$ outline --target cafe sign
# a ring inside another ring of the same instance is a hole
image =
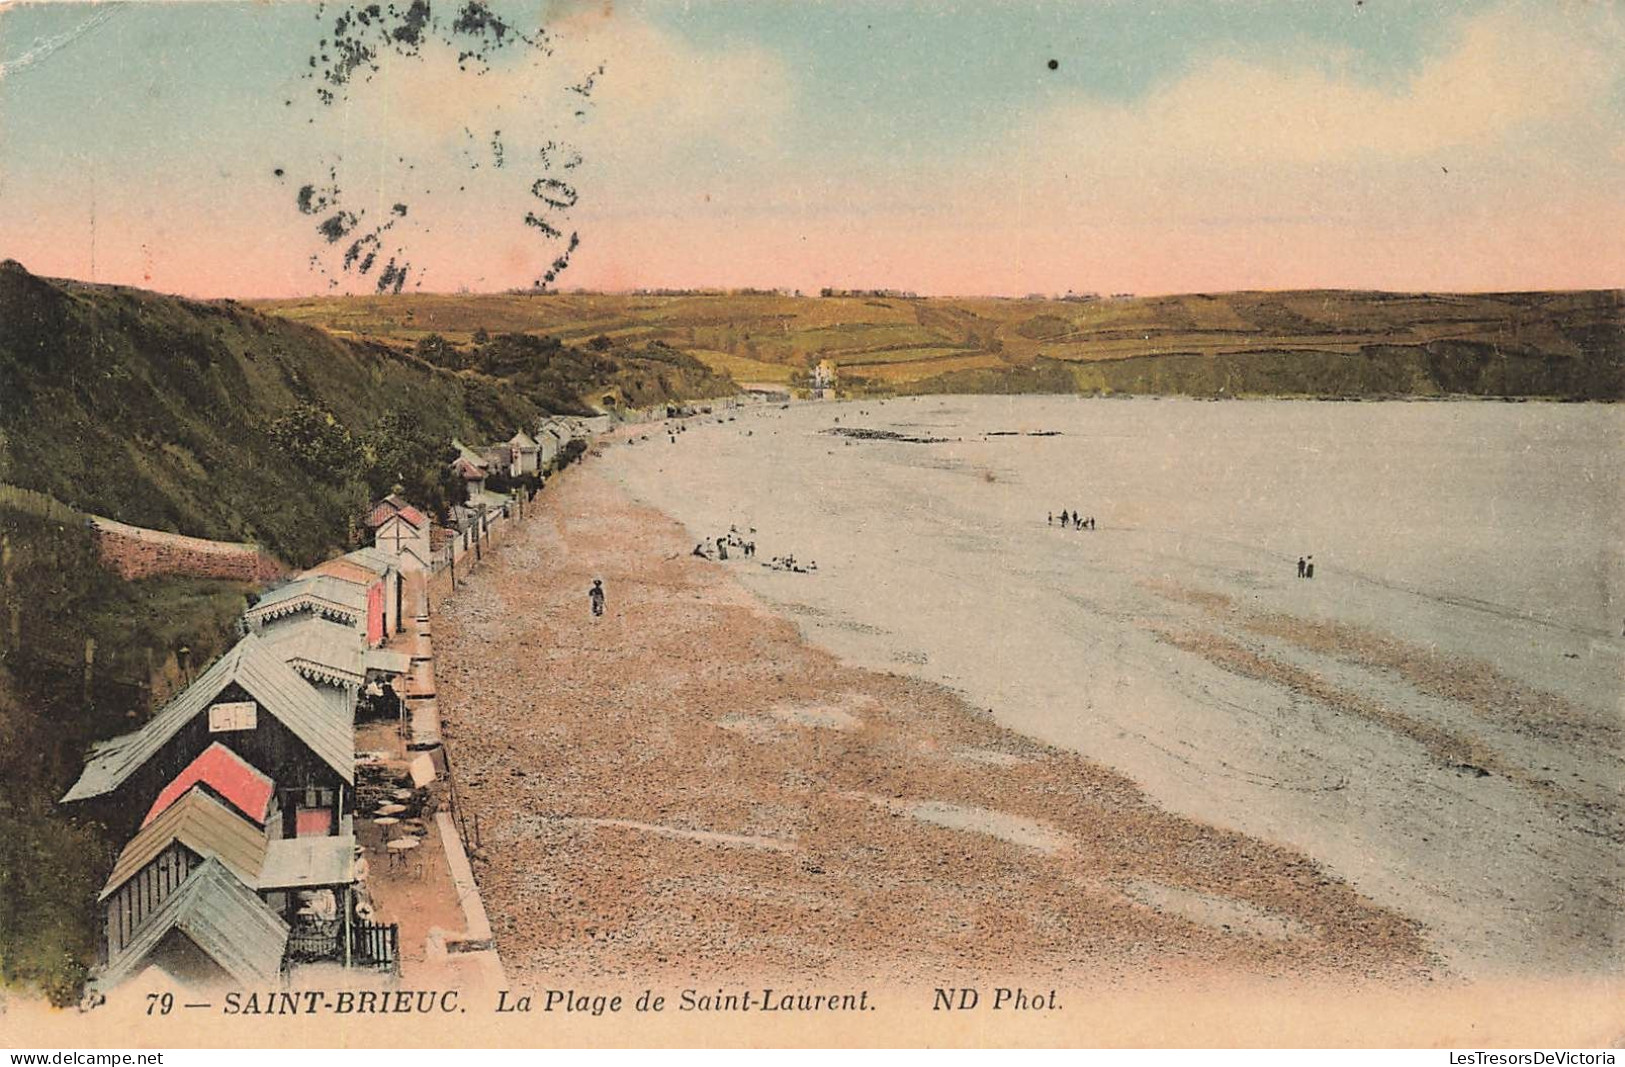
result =
[[[252,730],[256,728],[256,704],[252,701],[219,703],[212,705],[209,710],[209,729],[211,733],[216,733]]]

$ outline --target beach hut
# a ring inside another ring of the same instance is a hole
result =
[[[110,826],[140,819],[166,787],[215,742],[220,742],[276,782],[284,836],[350,834],[354,777],[354,701],[327,698],[283,660],[268,641],[251,633],[211,666],[139,730],[96,746],[78,780],[63,798],[63,803],[95,803]]]
[[[371,570],[384,583],[385,597],[385,622],[386,634],[404,632],[405,592],[405,577],[391,554],[373,547],[362,547],[345,554],[341,559],[351,561]]]
[[[326,893],[333,904],[333,918],[325,921],[336,921],[352,903],[349,889],[356,881],[356,843],[352,834],[335,837],[310,837],[270,840],[257,879],[257,889],[272,908],[297,929],[307,924],[301,920],[317,917],[313,914],[301,915],[312,895]]]
[[[538,432],[538,439],[544,464],[554,463],[565,446],[572,438],[573,432],[567,420],[558,416],[549,416],[543,420]]]
[[[539,460],[542,465],[544,472],[554,463],[562,447],[561,436],[549,422],[545,421],[538,429],[536,438],[539,446]]]
[[[427,569],[432,566],[431,522],[425,514],[396,494],[391,494],[375,504],[365,520],[367,527],[373,531],[373,547],[392,556],[398,569],[405,573]]]
[[[196,785],[204,786],[210,794],[226,803],[246,818],[263,827],[279,827],[274,781],[219,741],[210,745],[162,790],[149,809],[141,825],[145,828]]]
[[[161,810],[125,844],[98,898],[105,912],[106,959],[116,958],[136,937],[149,917],[183,886],[192,872],[208,860],[218,861],[244,886],[256,886],[268,844],[267,827],[219,798],[203,782],[195,782]]]
[[[463,481],[466,492],[470,494],[484,490],[487,477],[492,473],[488,461],[478,452],[454,439],[453,445],[459,453],[449,464],[451,470]]]
[[[354,698],[366,681],[366,648],[353,628],[313,615],[301,614],[285,625],[266,630],[262,637],[279,657],[315,687],[336,689]]]
[[[383,636],[383,591],[379,590],[376,602],[372,602],[365,584],[355,580],[347,581],[331,574],[311,574],[296,578],[261,595],[260,599],[244,613],[244,620],[251,633],[263,633],[298,620],[303,616],[319,617],[352,628],[361,640],[373,643],[372,629],[379,641]]]
[[[279,984],[290,929],[288,924],[220,861],[211,857],[190,872],[177,890],[169,895],[110,959],[98,978],[102,988],[111,988],[150,968],[155,968],[188,987],[241,986],[269,988]]]
[[[512,472],[517,476],[539,473],[540,467],[540,447],[536,440],[522,430],[514,435],[508,443],[512,453]]]
[[[404,606],[404,578],[390,555],[373,548],[362,548],[324,562],[302,573],[300,577],[328,576],[357,585],[366,591],[366,620],[365,631],[368,645],[381,645],[389,635],[400,631],[401,616]]]

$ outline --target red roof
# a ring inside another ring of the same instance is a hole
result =
[[[325,562],[302,573],[300,577],[319,575],[325,575],[357,585],[370,586],[380,580],[379,576],[356,562],[339,557]]]
[[[398,516],[416,528],[422,529],[427,521],[423,513],[397,496],[392,494],[378,503],[369,514],[366,520],[366,525],[371,528],[376,528],[393,517]]]
[[[144,827],[189,791],[192,787],[201,783],[253,821],[263,826],[266,821],[274,788],[274,782],[220,742],[214,742],[161,791],[142,823]]]

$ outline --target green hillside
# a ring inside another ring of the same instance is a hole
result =
[[[9,261],[0,265],[0,778],[8,786],[0,802],[0,987],[39,990],[61,1005],[74,1002],[97,944],[95,896],[117,850],[100,825],[54,804],[80,770],[86,744],[132,729],[233,641],[249,588],[238,583],[177,577],[125,582],[100,564],[84,512],[199,536],[259,542],[293,565],[311,564],[347,542],[368,500],[398,482],[426,504],[445,491],[442,474],[451,439],[505,440],[543,411],[584,413],[605,399],[637,405],[730,393],[737,386],[694,360],[656,344],[567,344],[527,335],[486,337],[451,347],[432,339],[410,348],[349,340],[227,301],[202,303],[135,290],[42,279]]]
[[[99,565],[94,537],[83,516],[46,499],[10,490],[0,493],[0,780],[7,785],[0,803],[0,986],[41,991],[60,1004],[73,1004],[97,945],[96,895],[118,849],[100,824],[55,809],[55,802],[78,775],[88,743],[130,730],[184,684],[189,673],[224,651],[233,640],[248,588],[235,582],[170,577],[127,582]]]
[[[438,492],[444,450],[455,435],[469,441],[504,440],[545,412],[583,413],[604,399],[639,404],[733,392],[735,384],[694,360],[656,345],[608,343],[578,346],[499,336],[457,350],[438,365],[414,349],[340,337],[232,302],[198,302],[131,289],[43,279],[8,261],[0,274],[0,482],[43,491],[75,507],[135,524],[207,537],[257,541],[294,565],[313,562],[344,543],[368,500],[399,482],[428,504]]]
[[[328,297],[264,303],[263,311],[353,338],[409,348],[431,332],[461,344],[481,330],[541,334],[574,342],[602,336],[619,344],[664,343],[742,381],[800,381],[822,359],[837,364],[843,389],[854,392],[1133,392],[1226,395],[1367,396],[1506,395],[1603,400],[1625,397],[1625,299],[1620,291],[1476,294],[1410,294],[1329,290],[1070,299],[919,298],[894,295],[797,296],[771,293],[410,295],[395,297]]]

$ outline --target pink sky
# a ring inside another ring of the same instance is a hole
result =
[[[376,217],[415,183],[474,189],[459,200],[414,198],[410,248],[423,290],[489,290],[528,285],[560,250],[522,225],[523,189],[502,172],[468,169],[472,129],[512,127],[524,102],[556,98],[561,74],[608,60],[587,119],[565,132],[587,161],[573,176],[583,194],[567,223],[583,237],[562,287],[891,287],[933,294],[1003,294],[1331,287],[1446,290],[1618,287],[1625,278],[1625,34],[1609,6],[1505,4],[1482,7],[1445,22],[1438,43],[1400,76],[1377,80],[1347,74],[1336,54],[1288,50],[1217,54],[1181,65],[1132,98],[1055,91],[1014,106],[957,143],[854,152],[806,133],[817,103],[795,56],[757,42],[696,43],[659,21],[594,9],[556,21],[559,51],[547,68],[513,68],[474,83],[425,59],[420,77],[370,90],[311,128],[282,129],[232,111],[217,133],[179,126],[121,152],[96,146],[117,139],[128,118],[79,146],[65,126],[41,133],[48,149],[28,148],[21,116],[29,91],[47,91],[40,64],[0,72],[0,100],[18,136],[0,147],[0,252],[43,274],[111,281],[200,296],[284,296],[327,291],[325,277],[311,270],[312,221],[292,210],[291,178],[272,180],[271,164],[323,144]],[[276,97],[296,91],[277,83],[263,94],[268,119],[280,119]],[[390,165],[399,149],[421,164],[410,175]],[[101,48],[119,47],[111,28],[97,32]]]

